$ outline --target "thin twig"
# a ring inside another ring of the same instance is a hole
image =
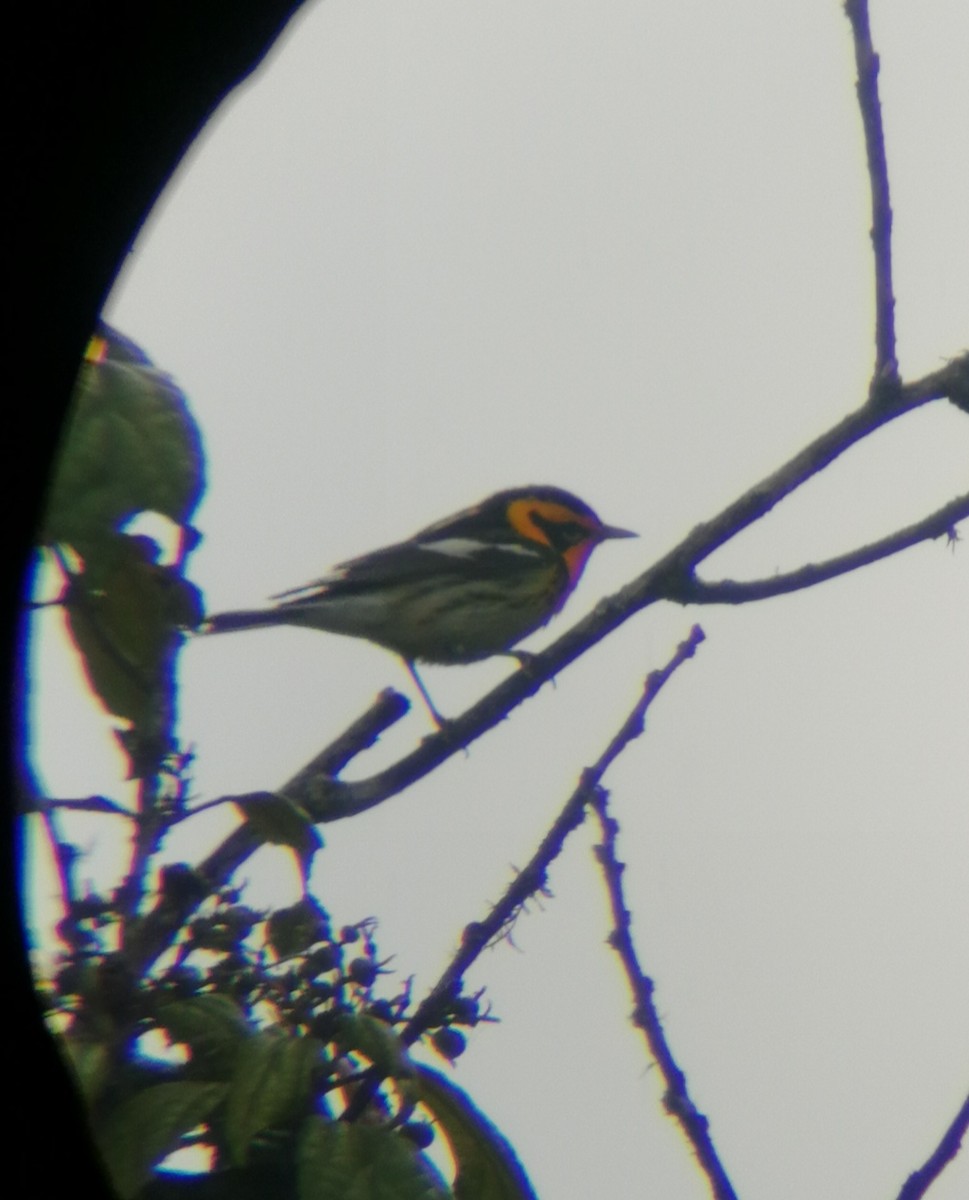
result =
[[[168,817],[159,804],[161,785],[158,774],[137,779],[137,814],[134,818],[134,832],[129,851],[130,868],[116,894],[121,917],[120,927],[123,949],[136,941],[142,919],[140,915],[143,904],[151,889],[152,864],[170,825]]]
[[[74,914],[74,903],[80,897],[74,876],[74,870],[78,854],[76,847],[62,840],[57,826],[56,815],[51,809],[45,807],[40,810],[48,843],[51,848],[55,871],[57,875],[60,896],[65,912],[65,919],[58,927],[58,931],[63,941],[75,949],[82,941]]]
[[[672,674],[693,655],[704,638],[703,630],[696,624],[665,666],[647,677],[641,696],[620,729],[592,767],[585,769],[576,788],[556,818],[529,862],[520,872],[484,921],[467,927],[461,947],[439,981],[418,1007],[401,1036],[405,1044],[411,1044],[427,1027],[426,1015],[439,1007],[442,998],[451,995],[483,948],[498,937],[525,902],[544,887],[548,868],[562,851],[567,836],[583,822],[585,807],[593,797],[605,773],[626,746],[643,732],[646,712]]]
[[[742,604],[804,589],[871,564],[924,541],[946,536],[956,540],[955,525],[969,517],[969,493],[965,493],[920,521],[877,541],[819,564],[809,564],[794,571],[759,580],[743,582],[728,580],[708,582],[694,578],[686,584],[679,598],[683,604]]]
[[[370,748],[389,727],[404,717],[410,708],[410,702],[406,697],[392,689],[388,688],[381,692],[368,710],[348,727],[341,735],[296,773],[280,790],[285,793],[301,790],[306,780],[322,776],[336,777],[356,757],[365,750]]]
[[[98,795],[74,798],[47,798],[34,795],[24,803],[24,812],[37,811],[42,812],[59,809],[73,811],[85,811],[117,816],[130,820],[135,819],[135,813],[107,797]]]
[[[708,1179],[716,1200],[737,1200],[736,1194],[710,1135],[708,1119],[698,1110],[689,1093],[686,1077],[674,1058],[653,999],[654,984],[641,967],[632,937],[631,916],[624,899],[622,877],[625,865],[619,861],[616,852],[618,824],[608,813],[606,792],[599,788],[593,802],[602,833],[602,843],[595,849],[606,883],[614,925],[609,942],[620,958],[634,1001],[633,1021],[643,1032],[649,1051],[659,1068],[667,1088],[664,1104],[668,1112],[680,1125]]]
[[[561,852],[567,836],[583,822],[586,805],[593,800],[604,773],[629,743],[643,732],[646,711],[675,670],[694,655],[705,634],[699,626],[694,626],[666,665],[648,676],[642,693],[627,719],[593,766],[584,770],[577,786],[554,821],[526,867],[518,873],[504,894],[482,921],[473,923],[465,928],[460,946],[440,978],[420,1003],[400,1035],[403,1045],[410,1045],[435,1024],[435,1019],[449,1000],[459,993],[464,975],[485,948],[500,937],[529,898],[545,888],[548,868]],[[384,1075],[374,1068],[367,1084],[357,1091],[344,1116],[344,1120],[354,1120],[366,1109]]]
[[[873,248],[875,273],[876,359],[870,396],[877,401],[896,392],[899,384],[895,326],[895,300],[892,276],[892,215],[881,106],[878,85],[880,61],[873,47],[867,0],[845,0],[845,10],[851,24],[858,77],[856,88],[864,132],[872,205],[871,239]]]
[[[186,819],[208,809],[235,802],[243,811],[248,804],[272,799],[279,794],[291,796],[303,786],[306,779],[329,778],[329,772],[339,771],[360,752],[374,744],[378,737],[405,714],[409,706],[407,699],[391,689],[385,689],[363,715],[353,722],[338,738],[303,767],[277,793],[263,792],[226,796],[187,809],[178,819]],[[201,901],[193,893],[176,899],[168,898],[139,924],[137,944],[129,947],[132,965],[139,970],[146,970],[167,947],[184,922]],[[247,820],[232,831],[196,869],[196,877],[207,882],[213,893],[226,884],[234,873],[261,845],[259,834]]]
[[[963,1138],[969,1131],[969,1097],[968,1095],[955,1118],[940,1140],[938,1145],[923,1165],[910,1175],[899,1193],[898,1200],[921,1200],[931,1185],[960,1150]]]
[[[335,777],[357,756],[374,745],[382,733],[409,712],[410,702],[406,697],[389,688],[381,692],[369,709],[358,718],[328,746],[318,753],[279,789],[279,794],[298,792],[311,780]],[[231,803],[244,807],[249,802],[270,798],[272,793],[258,792],[247,795],[224,796],[186,808],[173,819],[172,824],[194,817],[202,812]]]

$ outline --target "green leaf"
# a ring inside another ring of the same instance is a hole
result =
[[[218,1078],[225,1078],[233,1068],[239,1050],[245,1039],[253,1035],[244,1015],[236,1003],[228,997],[217,994],[207,994],[169,1003],[161,1007],[158,1014],[158,1022],[169,1034],[173,1041],[188,1045],[192,1053],[192,1067]]]
[[[184,528],[204,491],[203,443],[182,391],[130,341],[102,325],[88,349],[75,386],[73,409],[53,475],[40,537],[46,545],[72,548],[81,566],[73,570],[64,600],[71,634],[79,650],[91,686],[108,711],[133,727],[118,737],[131,760],[131,776],[143,777],[156,772],[170,749],[174,712],[174,664],[184,628],[198,625],[203,609],[199,593],[182,575],[185,552],[198,537],[191,529],[174,566],[160,563],[153,540],[124,533],[124,527],[138,512],[159,512]]]
[[[329,924],[325,911],[309,896],[291,906],[276,910],[268,917],[266,933],[268,942],[281,958],[302,953],[328,936]]]
[[[300,1116],[309,1103],[314,1070],[321,1061],[322,1045],[317,1039],[266,1031],[249,1037],[240,1047],[231,1081],[226,1112],[226,1136],[231,1161],[237,1165],[245,1164],[252,1139],[261,1132],[290,1124]]]
[[[179,1145],[183,1136],[201,1123],[225,1097],[227,1090],[225,1083],[169,1082],[149,1087],[133,1095],[112,1111],[96,1130],[97,1142],[115,1188],[123,1200],[133,1197],[150,1177],[153,1168]]]
[[[87,1037],[81,1037],[69,1032],[60,1037],[59,1041],[66,1054],[70,1065],[76,1077],[82,1097],[89,1106],[93,1105],[98,1098],[110,1072],[110,1056],[105,1044]]]
[[[456,1200],[537,1200],[537,1196],[511,1146],[490,1121],[475,1106],[466,1093],[441,1074],[428,1068],[417,1067],[417,1079],[412,1091],[435,1118],[438,1129],[447,1138],[457,1169],[454,1190]]]
[[[75,387],[73,411],[52,480],[44,524],[44,542],[66,542],[86,558],[91,544],[114,532],[138,511],[158,511],[180,525],[188,521],[204,490],[204,462],[201,436],[183,394],[170,377],[156,368],[133,343],[105,325],[100,327],[89,348]]]
[[[197,591],[176,569],[154,563],[148,539],[117,536],[110,544],[110,558],[88,560],[84,573],[76,579],[65,603],[70,631],[80,653],[91,686],[109,712],[131,721],[137,729],[165,725],[164,713],[171,707],[175,655],[182,642],[181,627],[196,624],[201,608]],[[92,574],[98,578],[98,587],[93,586]]]
[[[262,842],[290,847],[296,854],[305,879],[312,857],[323,845],[323,840],[308,814],[300,805],[284,796],[270,793],[264,793],[248,797],[245,802],[237,807]]]
[[[348,1125],[340,1122],[328,1122],[319,1117],[313,1117],[306,1121],[297,1152],[297,1194],[300,1200],[451,1200],[451,1192],[434,1168],[403,1138],[385,1126]]]
[[[403,1044],[390,1026],[377,1018],[364,1014],[345,1013],[340,1015],[333,1038],[334,1042],[345,1052],[356,1051],[369,1060],[383,1075],[398,1078],[411,1076],[415,1069],[408,1057]]]

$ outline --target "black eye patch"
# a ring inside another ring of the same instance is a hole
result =
[[[575,521],[563,521],[551,520],[534,510],[529,514],[534,525],[543,530],[546,534],[551,545],[558,550],[565,550],[586,540],[589,536],[588,528]]]

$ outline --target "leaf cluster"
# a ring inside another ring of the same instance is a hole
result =
[[[213,1198],[264,1195],[302,1200],[381,1195],[424,1200],[482,1196],[517,1200],[532,1193],[510,1148],[462,1092],[410,1056],[414,1036],[401,1037],[413,1018],[409,985],[388,996],[380,991],[387,964],[378,957],[372,919],[334,930],[326,911],[307,895],[289,908],[263,913],[246,906],[239,891],[184,862],[158,867],[157,854],[173,826],[189,813],[191,755],[181,752],[175,733],[175,667],[184,632],[200,622],[201,600],[183,570],[196,537],[188,522],[205,485],[202,443],[184,394],[134,343],[104,325],[92,340],[77,382],[74,413],[52,484],[41,540],[62,566],[67,624],[93,690],[109,713],[123,722],[122,742],[139,785],[133,811],[100,797],[73,805],[125,819],[134,830],[130,868],[117,886],[98,894],[77,881],[81,853],[61,834],[58,802],[39,802],[58,865],[65,913],[56,930],[64,950],[42,990],[51,1027],[57,1032],[87,1107],[92,1135],[121,1200],[163,1198],[191,1188]],[[322,840],[303,807],[283,796],[264,794],[239,805],[250,840],[292,849],[304,882]],[[421,1023],[425,1045],[450,1061],[465,1049],[465,1030],[487,1018],[479,999],[454,988]],[[134,515],[158,512],[178,527],[181,548],[166,562],[152,540],[127,531]],[[162,955],[146,953],[145,928],[165,912],[179,913],[175,934]],[[177,1151],[191,1156],[182,1171],[166,1160]],[[361,1114],[350,1108],[367,1080]],[[435,1159],[450,1163],[448,1178]]]
[[[71,413],[50,485],[40,542],[57,559],[64,577],[63,603],[71,634],[92,689],[107,710],[122,724],[121,743],[136,778],[148,777],[172,750],[175,657],[185,629],[196,627],[202,614],[199,593],[183,574],[186,561],[199,536],[188,523],[205,489],[202,437],[182,391],[134,343],[103,323],[90,343],[76,382]],[[154,539],[130,531],[131,522],[145,512],[162,516],[177,529],[177,546],[165,557]]]
[[[75,925],[88,935],[62,964],[48,990],[49,1007],[90,1112],[92,1131],[117,1193],[123,1200],[178,1195],[187,1177],[204,1186],[207,1197],[238,1197],[258,1188],[275,1197],[314,1200],[351,1196],[389,1195],[430,1200],[487,1195],[515,1200],[532,1194],[510,1148],[460,1089],[413,1060],[400,1033],[412,1016],[409,986],[388,997],[378,993],[385,966],[378,958],[371,919],[333,931],[327,913],[311,898],[266,915],[249,908],[229,888],[189,922],[167,965],[138,980],[121,953],[107,949],[124,917],[110,899],[91,898],[74,913]],[[463,1051],[465,1029],[487,1018],[477,996],[455,994],[439,1005],[425,1041],[448,1058]],[[365,1122],[345,1119],[358,1086],[374,1070],[383,1082],[369,1100]],[[194,1148],[196,1165],[188,1177],[164,1166],[169,1155]],[[451,1182],[427,1152],[439,1141],[454,1168]],[[173,875],[182,884],[184,867]]]

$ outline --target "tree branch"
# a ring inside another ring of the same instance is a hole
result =
[[[195,878],[205,884],[208,890],[163,897],[163,901],[139,923],[136,940],[129,943],[128,950],[133,969],[144,971],[162,953],[205,895],[216,892],[229,881],[234,873],[260,846],[260,835],[248,821],[242,821],[195,870]],[[280,793],[292,795],[300,790],[304,778],[341,770],[361,751],[373,745],[381,733],[401,718],[410,707],[407,698],[387,688],[376,699],[370,708],[347,728],[333,743],[317,755],[280,789]],[[244,812],[246,805],[275,798],[275,793],[259,792],[235,796],[224,796],[184,811],[177,819],[182,820],[213,807],[234,803]]]
[[[440,978],[420,1003],[400,1035],[403,1045],[411,1045],[428,1029],[434,1026],[436,1018],[448,1001],[459,993],[464,975],[485,948],[501,936],[527,901],[545,887],[548,868],[561,852],[568,835],[582,824],[586,805],[594,800],[605,772],[631,741],[644,732],[646,712],[672,674],[695,653],[704,636],[700,626],[693,626],[687,639],[680,644],[666,666],[649,674],[640,697],[622,726],[593,766],[583,771],[577,786],[556,818],[529,862],[519,873],[483,921],[470,924],[464,930],[460,947]],[[373,1069],[344,1114],[344,1120],[353,1120],[365,1110],[384,1076]]]
[[[374,745],[382,733],[406,715],[410,708],[410,702],[406,697],[392,689],[388,688],[381,692],[370,708],[347,728],[333,743],[318,754],[298,772],[281,790],[285,793],[299,792],[305,786],[305,782],[320,775],[336,776],[359,754]]]
[[[587,616],[467,710],[391,766],[371,777],[347,782],[334,777],[352,757],[402,714],[385,692],[371,711],[278,790],[303,807],[314,822],[334,821],[366,811],[408,787],[480,737],[569,664],[635,614],[662,599],[683,603],[695,582],[695,566],[741,530],[765,515],[781,500],[873,430],[931,401],[965,395],[969,387],[969,352],[918,381],[903,386],[892,402],[877,406],[867,404],[847,416],[707,523],[698,526],[680,543],[619,592],[601,601]],[[243,823],[198,867],[198,873],[216,891],[260,845],[254,829]],[[179,911],[170,905],[143,918],[133,961],[147,967],[179,928]],[[245,805],[249,796],[221,798]]]
[[[525,902],[545,886],[547,870],[562,851],[567,836],[583,822],[585,806],[594,798],[606,771],[631,742],[644,732],[646,712],[673,673],[695,654],[705,635],[699,626],[695,625],[664,668],[649,673],[640,697],[620,729],[592,767],[583,771],[578,785],[549,829],[529,863],[523,868],[483,922],[473,924],[465,929],[461,947],[439,981],[420,1004],[401,1035],[405,1044],[411,1044],[429,1027],[426,1015],[439,1009],[441,1000],[453,995],[464,975],[483,949],[502,933]]]
[[[622,882],[625,865],[616,856],[617,823],[608,813],[606,792],[599,788],[592,803],[598,817],[603,839],[595,851],[604,876],[614,924],[608,941],[620,958],[634,1001],[633,1022],[642,1030],[649,1050],[659,1068],[667,1088],[664,1104],[668,1112],[680,1125],[695,1154],[717,1200],[738,1200],[709,1132],[709,1121],[697,1108],[689,1094],[686,1077],[674,1058],[653,1000],[654,984],[642,970],[631,934],[631,914],[625,903]]]
[[[136,813],[107,797],[99,795],[73,798],[46,798],[34,794],[23,802],[23,812],[45,812],[60,809],[93,812],[118,816],[130,821],[136,820]]]
[[[969,493],[965,493],[920,521],[868,545],[817,564],[808,564],[794,571],[755,581],[741,582],[730,580],[707,582],[694,578],[686,584],[680,598],[683,604],[742,604],[804,589],[858,569],[890,556],[921,542],[944,536],[957,541],[955,527],[958,522],[969,518]]]
[[[953,1121],[940,1140],[938,1145],[923,1165],[910,1175],[899,1193],[898,1200],[921,1200],[931,1185],[960,1150],[963,1138],[969,1130],[969,1095],[965,1101]]]
[[[879,402],[897,391],[899,384],[895,326],[895,300],[892,276],[892,214],[878,79],[880,60],[873,47],[867,0],[845,0],[845,10],[851,24],[858,77],[856,88],[864,132],[872,205],[871,235],[875,269],[876,359],[870,394],[871,400]]]
[[[371,808],[405,789],[482,735],[567,666],[635,614],[664,598],[681,604],[694,583],[694,572],[698,564],[742,530],[768,513],[780,501],[877,428],[929,402],[965,393],[969,376],[969,352],[918,381],[905,385],[893,400],[878,406],[868,404],[849,414],[706,524],[699,525],[680,543],[619,592],[599,602],[594,611],[541,652],[532,655],[526,668],[516,671],[464,713],[385,770],[368,778],[347,782],[324,776],[312,778],[303,771],[298,790],[286,792],[320,822],[342,819]]]

